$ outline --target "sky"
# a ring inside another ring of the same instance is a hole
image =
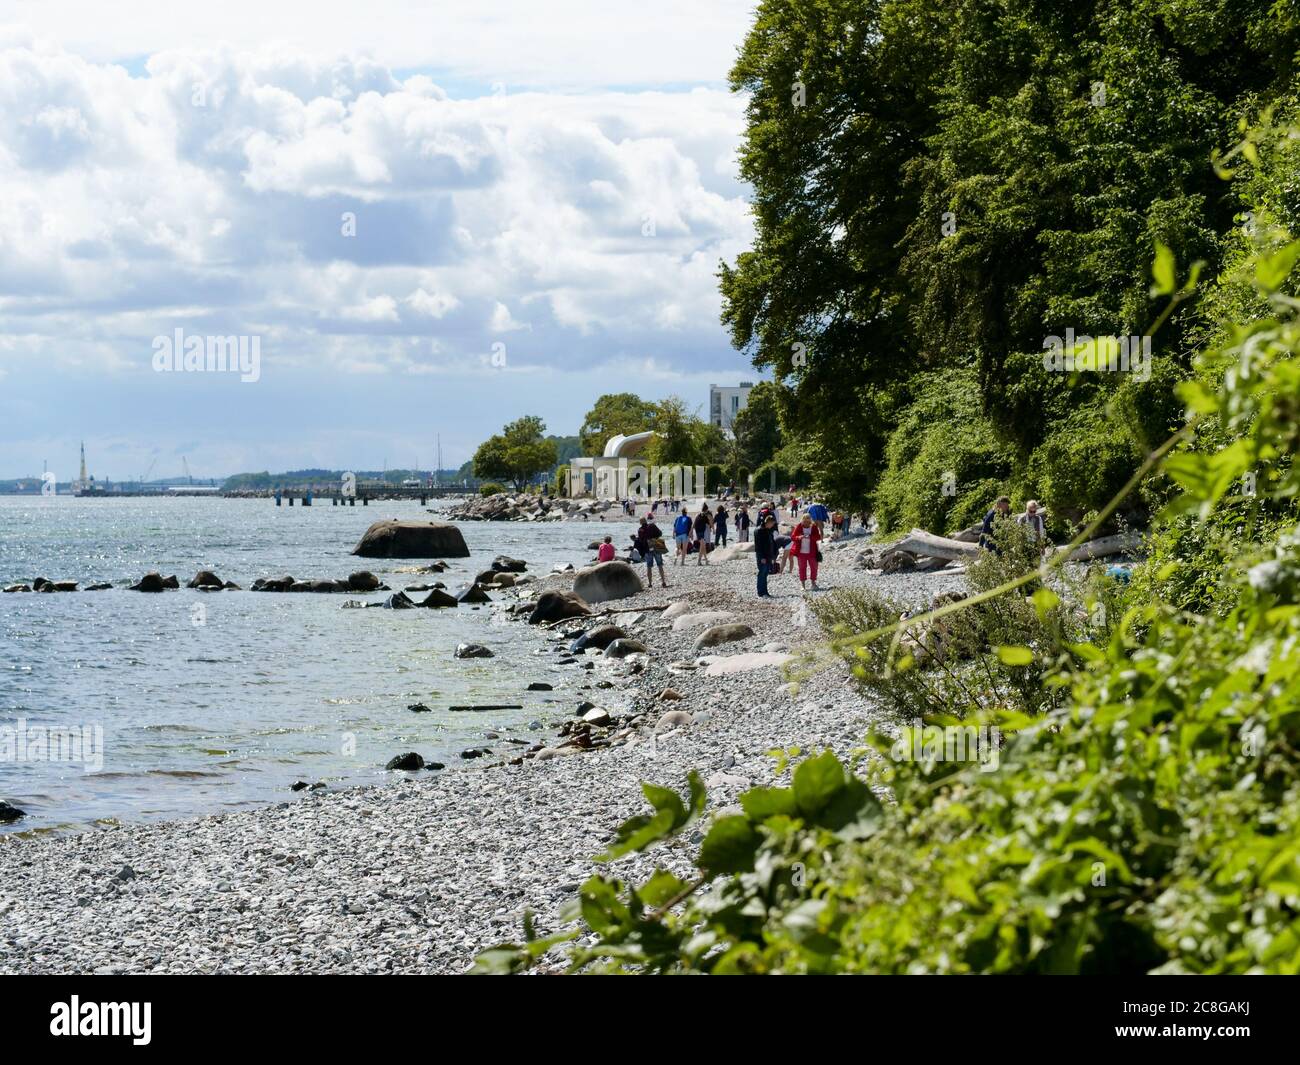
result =
[[[83,438],[92,475],[116,480],[179,475],[183,458],[196,478],[267,469],[433,467],[440,435],[444,468],[457,466],[509,419],[536,413],[555,434],[572,434],[598,394],[626,390],[654,400],[675,393],[705,413],[709,385],[758,379],[721,324],[716,268],[750,246],[754,230],[736,161],[746,102],[726,89],[726,75],[752,18],[752,1],[384,0],[187,3],[0,0],[0,480],[53,470],[61,481],[73,479]],[[244,366],[222,370],[208,362],[243,344]]]

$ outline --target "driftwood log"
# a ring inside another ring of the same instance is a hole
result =
[[[1140,533],[1133,531],[1100,538],[1082,544],[1070,554],[1069,561],[1086,561],[1136,551],[1141,547],[1142,538]]]
[[[979,551],[978,545],[933,534],[918,528],[913,528],[908,535],[890,548],[891,552],[895,550],[906,551],[918,557],[939,558],[950,560],[963,560],[975,557]]]

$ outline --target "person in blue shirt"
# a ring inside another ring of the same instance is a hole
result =
[[[686,507],[682,507],[680,514],[675,520],[673,529],[676,546],[676,552],[675,565],[685,565],[692,526],[692,522]]]
[[[980,546],[996,553],[1001,554],[996,542],[996,524],[1009,518],[1010,498],[1004,495],[998,498],[993,509],[989,510],[983,520],[979,542]]]
[[[808,507],[806,513],[816,525],[822,538],[825,538],[825,523],[831,518],[825,505],[820,502],[816,502]]]

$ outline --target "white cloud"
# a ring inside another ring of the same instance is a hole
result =
[[[125,61],[160,52],[201,49],[222,41],[236,51],[289,43],[311,53],[363,56],[390,69],[430,71],[437,78],[450,76],[506,86],[585,87],[619,85],[718,83],[723,80],[752,14],[753,0],[660,0],[651,6],[634,0],[442,0],[412,4],[407,0],[370,0],[362,7],[324,3],[319,0],[225,0],[219,4],[179,4],[172,0],[132,0],[126,5],[105,5],[99,0],[61,0],[55,3],[21,5],[29,29],[11,28],[10,37],[22,43],[49,38],[98,62]]]
[[[77,461],[62,449],[74,424],[110,473],[138,475],[137,458],[170,446],[210,471],[382,463],[390,434],[405,431],[428,459],[433,432],[462,460],[493,425],[522,413],[541,413],[555,432],[572,432],[600,390],[704,399],[709,381],[751,376],[720,325],[716,267],[749,246],[753,226],[735,164],[745,102],[718,87],[748,21],[748,3],[629,5],[620,0],[428,5],[369,3],[362,18],[294,3],[199,5],[132,3],[128,19],[99,4],[70,0],[61,5],[28,5],[33,31],[0,28],[0,401],[0,477]],[[260,336],[262,363],[258,386],[151,373],[151,339],[179,327],[192,334]],[[356,412],[383,412],[383,428],[320,432],[319,415],[343,385]],[[121,410],[142,411],[133,445],[122,436]],[[493,343],[508,343],[507,365],[492,364]],[[58,430],[52,430],[48,395],[59,395]],[[203,438],[206,457],[184,443]]]
[[[401,79],[372,59],[313,56],[294,49],[179,51],[151,56],[144,77],[49,46],[21,44],[0,51],[0,287],[0,330],[28,338],[22,351],[58,364],[108,363],[133,370],[151,337],[180,325],[195,332],[264,334],[266,365],[332,365],[345,372],[404,369],[407,348],[388,340],[437,340],[443,362],[475,364],[497,333],[513,332],[511,365],[591,365],[633,348],[670,362],[724,349],[715,274],[718,259],[732,259],[752,237],[744,188],[717,161],[735,156],[744,102],[719,90],[512,94],[453,101],[424,76]]]

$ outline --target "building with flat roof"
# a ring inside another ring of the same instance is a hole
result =
[[[753,382],[740,382],[736,387],[710,385],[709,406],[711,424],[731,433],[736,415],[747,406],[749,394],[754,386]]]

